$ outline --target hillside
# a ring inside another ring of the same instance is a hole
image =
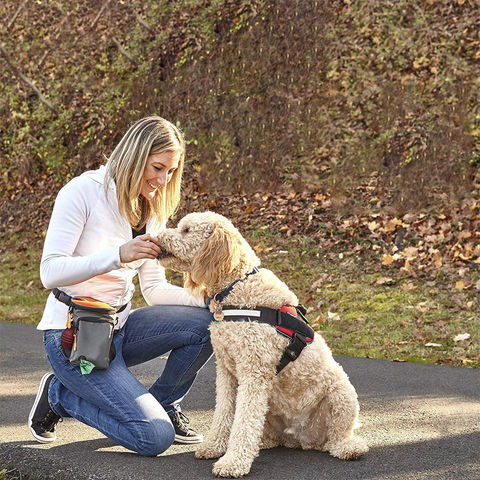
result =
[[[420,282],[447,295],[446,316],[462,311],[468,319],[478,318],[480,281],[480,22],[479,3],[473,0],[434,0],[320,1],[202,0],[156,1],[124,0],[28,1],[5,0],[0,6],[0,63],[0,134],[1,138],[0,217],[3,256],[12,249],[25,252],[26,244],[40,244],[58,188],[77,173],[101,164],[131,122],[153,112],[176,122],[185,132],[189,151],[180,216],[185,211],[212,209],[232,217],[268,263],[275,251],[288,248],[300,266],[311,252],[333,265],[348,259],[351,270],[344,275],[373,274],[373,285],[395,288]],[[311,268],[302,287],[314,312],[326,309],[333,314],[338,306],[318,305],[317,293],[324,294],[322,272]],[[479,343],[469,344],[465,358],[476,358]],[[279,262],[279,267],[295,281],[297,273]]]

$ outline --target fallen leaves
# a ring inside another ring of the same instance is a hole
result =
[[[340,315],[338,313],[330,311],[327,312],[328,320],[331,321],[339,321],[340,319]]]
[[[461,334],[457,334],[453,339],[454,342],[458,342],[462,341],[467,340],[470,338],[470,334],[468,333],[465,333]]]
[[[390,266],[393,264],[394,260],[393,256],[389,254],[384,254],[382,257],[382,265],[386,266]]]
[[[462,280],[460,280],[456,282],[455,287],[458,290],[464,290],[470,288],[472,285]]]

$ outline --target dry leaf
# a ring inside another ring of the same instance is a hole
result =
[[[331,320],[336,321],[340,320],[340,318],[339,314],[334,312],[328,311],[328,319]]]
[[[394,283],[394,281],[392,278],[388,277],[382,277],[376,280],[378,281],[374,282],[378,285],[389,285]]]
[[[404,256],[408,259],[406,260],[411,260],[417,257],[418,253],[418,249],[415,247],[408,247],[403,250],[403,252]]]
[[[366,224],[368,225],[369,230],[373,232],[378,229],[381,225],[375,221],[373,221]]]
[[[428,303],[429,302],[419,302],[415,307],[415,308],[423,313],[426,313],[430,311],[431,307]]]
[[[384,254],[382,258],[382,265],[387,266],[389,266],[393,264],[394,260],[393,256],[389,254]]]
[[[324,282],[328,279],[328,274],[324,273],[313,283],[312,282],[311,289],[314,290],[322,286]]]
[[[456,342],[466,340],[470,338],[470,334],[468,333],[462,333],[464,334],[459,334],[454,337],[453,340]]]
[[[416,288],[414,284],[412,283],[406,283],[408,284],[403,284],[401,287],[404,292],[407,292]]]
[[[395,218],[386,223],[385,230],[387,233],[391,233],[395,231],[397,226],[403,226],[403,222],[399,219],[395,217]]]

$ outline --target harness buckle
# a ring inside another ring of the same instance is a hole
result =
[[[307,345],[306,337],[296,331],[290,342],[285,349],[279,364],[277,367],[277,374],[289,363],[296,360],[300,354]]]

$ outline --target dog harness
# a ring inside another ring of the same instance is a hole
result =
[[[222,311],[224,317],[224,321],[245,321],[265,323],[274,327],[278,333],[290,339],[289,343],[284,350],[277,368],[277,374],[291,362],[297,359],[304,348],[313,341],[314,336],[314,332],[304,315],[305,309],[302,304],[296,307],[288,305],[282,307],[278,310],[262,307],[258,307],[254,309],[247,309],[231,306],[223,306]]]
[[[277,368],[277,374],[292,361],[296,360],[304,348],[313,341],[314,335],[314,331],[310,326],[305,316],[306,310],[302,304],[296,306],[286,305],[277,310],[264,307],[258,307],[254,309],[249,309],[233,306],[222,306],[222,311],[225,321],[245,321],[266,323],[274,327],[278,333],[290,338],[290,342],[284,350]],[[214,296],[213,299],[219,303],[226,298],[233,288],[235,284],[246,279],[250,275],[258,273],[258,269],[255,266],[252,271],[248,273],[241,279],[235,281],[228,287]]]

